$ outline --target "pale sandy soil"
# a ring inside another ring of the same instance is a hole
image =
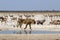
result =
[[[41,30],[46,31],[44,30],[49,31],[60,31],[60,25],[32,25],[31,28],[32,26],[32,30]],[[1,26],[0,25],[0,30],[24,30],[25,26],[24,24],[21,28],[19,26],[18,28],[16,27],[5,25]],[[29,27],[29,25],[26,30],[30,30]]]
[[[60,34],[0,34],[0,40],[60,40]]]

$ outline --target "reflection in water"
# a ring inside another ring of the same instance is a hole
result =
[[[31,34],[31,30],[27,31],[28,30],[24,30],[25,34]]]
[[[22,34],[21,30],[17,31],[14,31],[13,34]]]
[[[25,31],[20,30],[19,31],[15,31],[12,33],[17,34],[31,34],[32,31],[30,30],[23,30]]]
[[[36,30],[2,30],[4,31],[0,31],[0,34],[60,34],[60,31],[48,31]]]

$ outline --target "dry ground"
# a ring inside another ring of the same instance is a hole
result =
[[[0,40],[60,40],[60,34],[0,34]]]

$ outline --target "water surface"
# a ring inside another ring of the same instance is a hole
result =
[[[48,31],[36,30],[2,30],[4,31],[0,31],[0,34],[60,34],[60,31]]]

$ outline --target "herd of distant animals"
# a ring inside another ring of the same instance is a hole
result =
[[[39,24],[43,25],[43,24],[46,21],[46,19],[43,19],[43,20],[38,20],[36,21],[35,19],[32,19],[28,17],[26,19],[22,19],[22,18],[16,18],[17,17],[9,16],[12,17],[11,20],[17,20],[17,27],[19,27],[20,26],[20,28],[22,27],[23,24],[26,24],[25,28],[24,29],[26,29],[27,27],[29,25],[30,28],[31,29],[31,24],[37,24],[38,25]],[[5,22],[6,24],[8,16],[5,16],[4,17],[2,16],[2,17],[0,17],[0,20],[2,24],[2,22]],[[60,24],[60,20],[54,20],[50,22],[50,24],[55,24],[55,25]],[[21,15],[20,17],[22,17]],[[17,19],[18,19],[18,20]]]

